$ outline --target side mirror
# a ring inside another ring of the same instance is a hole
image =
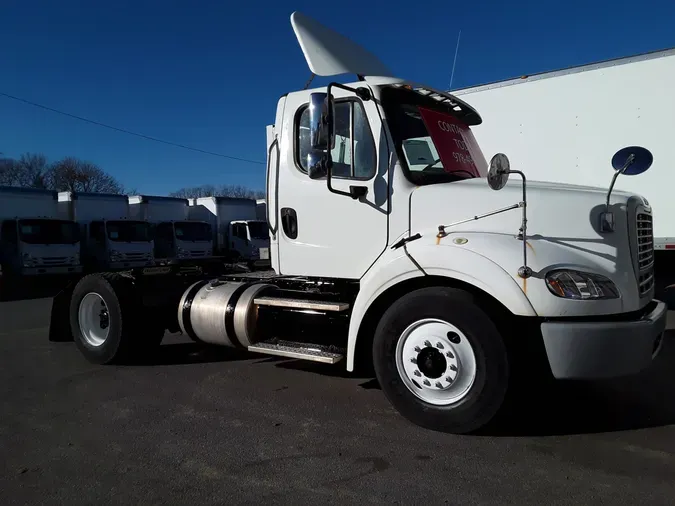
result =
[[[653,156],[651,152],[645,148],[638,146],[632,146],[623,148],[616,152],[611,161],[613,167],[615,172],[607,193],[605,211],[600,214],[600,230],[605,233],[609,233],[615,231],[615,218],[613,212],[610,211],[610,199],[613,188],[619,175],[638,175],[647,171],[651,166],[653,162]]]
[[[502,153],[497,153],[491,159],[487,176],[487,181],[490,188],[497,191],[502,189],[506,184],[509,178],[510,170],[510,163],[508,157]]]
[[[310,179],[320,179],[326,176],[328,171],[327,162],[327,156],[321,151],[316,150],[311,152],[307,156],[307,161],[308,175]]]
[[[633,146],[620,149],[613,157],[611,162],[614,170],[623,175],[638,175],[648,170],[651,166],[653,162],[653,156],[651,152],[645,148],[638,146]]]
[[[310,94],[309,109],[310,146],[313,150],[326,151],[333,149],[334,145],[333,121],[334,115],[333,104],[329,97],[328,93],[317,92]]]

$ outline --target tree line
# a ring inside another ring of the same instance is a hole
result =
[[[45,189],[59,191],[102,193],[134,195],[138,193],[135,189],[126,187],[114,177],[94,163],[70,156],[54,162],[50,162],[45,155],[37,153],[25,153],[18,158],[0,157],[0,186],[10,186]],[[169,196],[184,198],[193,198],[213,196],[224,196],[256,199],[265,198],[265,191],[253,190],[241,185],[204,185],[183,188],[169,194]]]
[[[15,159],[7,157],[0,157],[0,186],[12,186],[53,190],[60,191],[126,194],[135,193],[133,189],[126,188],[119,181],[92,162],[81,160],[70,156],[54,162],[49,162],[44,154],[26,153]]]
[[[260,190],[253,190],[241,185],[202,185],[202,186],[183,188],[177,191],[170,193],[169,196],[183,198],[194,198],[214,196],[239,197],[239,198],[260,199],[265,198],[267,192]]]

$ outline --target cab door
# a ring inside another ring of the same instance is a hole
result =
[[[327,187],[326,178],[311,180],[307,173],[307,155],[310,151],[309,136],[309,91],[289,94],[285,102],[284,119],[280,142],[280,161],[278,173],[278,232],[279,270],[281,274],[350,279],[360,279],[384,250],[388,242],[388,216],[389,188],[387,181],[388,150],[377,109],[373,101],[363,101],[347,90],[332,88],[331,92],[335,98],[335,145],[332,151],[332,185],[334,189],[349,192],[351,186],[363,187],[368,193],[358,199],[333,193]]]

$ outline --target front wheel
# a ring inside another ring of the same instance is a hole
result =
[[[471,294],[461,290],[444,287],[433,287],[415,290],[396,301],[384,314],[376,330],[373,345],[373,353],[375,372],[385,394],[396,409],[406,418],[416,424],[429,429],[459,434],[473,432],[484,426],[496,415],[504,401],[509,380],[509,366],[507,352],[502,337],[488,315],[479,307]]]

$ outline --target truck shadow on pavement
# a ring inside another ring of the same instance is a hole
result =
[[[671,364],[675,362],[675,333],[669,332],[662,351],[651,369],[637,376],[612,380],[592,381],[557,382],[532,386],[512,397],[493,423],[484,429],[479,435],[498,437],[555,436],[625,431],[666,426],[675,424],[675,370]],[[366,374],[353,374],[346,371],[343,365],[334,366],[288,359],[266,359],[277,367],[340,378],[352,378],[363,379],[359,386],[364,389],[380,389],[377,380]]]
[[[156,349],[151,356],[145,357],[138,357],[123,362],[120,366],[156,366],[179,365],[200,364],[246,360],[250,360],[256,357],[250,353],[219,347],[205,347],[199,344],[189,342],[187,343],[179,343],[163,344]]]

